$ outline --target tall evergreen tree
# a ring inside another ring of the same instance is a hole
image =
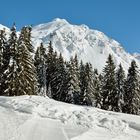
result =
[[[8,42],[9,48],[10,46],[10,61],[7,69],[5,72],[6,78],[5,83],[6,87],[7,87],[5,91],[5,95],[13,96],[29,94],[28,95],[36,94],[37,90],[37,86],[36,74],[34,65],[32,57],[30,54],[29,50],[28,50],[25,42],[24,37],[23,31],[22,30],[19,38],[18,40],[16,33],[16,29],[14,25],[11,30],[11,33],[10,38]]]
[[[26,46],[29,51],[29,52],[33,53],[34,51],[33,44],[32,46],[31,39],[31,35],[32,27],[30,26],[25,26],[24,28],[23,26],[21,33],[22,31],[24,41]]]
[[[116,109],[116,111],[121,112],[122,112],[122,109],[124,105],[124,101],[125,87],[125,73],[121,64],[120,64],[118,69],[116,73],[117,88],[117,95],[118,105]]]
[[[4,72],[6,68],[5,59],[4,52],[5,54],[6,48],[6,44],[7,42],[6,37],[5,30],[0,30],[0,91],[1,91],[0,95],[3,95],[4,85],[4,78],[5,80],[4,76]]]
[[[34,56],[35,61],[34,63],[36,68],[38,79],[38,84],[39,94],[43,96],[46,96],[46,90],[47,92],[46,83],[46,50],[43,45],[43,43],[41,43],[39,47],[37,49],[35,53],[35,58]]]
[[[102,109],[115,111],[118,103],[117,100],[117,95],[116,97],[117,93],[116,83],[115,72],[115,68],[116,68],[111,55],[110,54],[106,62],[106,65],[103,71],[103,81],[102,94],[101,92],[103,100],[102,103],[103,103],[102,105]]]
[[[66,89],[67,85],[65,84],[67,80],[66,77],[67,75],[65,67],[63,58],[61,54],[60,55],[57,59],[56,62],[56,70],[54,74],[53,73],[53,78],[51,84],[52,82],[52,88],[53,98],[60,101],[65,101],[66,97]]]
[[[37,76],[34,64],[33,59],[28,49],[27,48],[24,38],[24,36],[23,32],[21,32],[20,36],[18,40],[18,57],[17,61],[18,67],[17,71],[18,73],[17,77],[18,79],[19,87],[17,87],[18,92],[17,95],[32,95],[37,94]],[[21,29],[23,30],[25,28]]]
[[[92,66],[88,63],[87,62],[85,66],[81,60],[80,67],[80,104],[83,105],[92,105],[93,97],[94,97],[93,94],[93,77]]]
[[[51,95],[53,99],[56,93],[52,91],[52,89],[54,85],[53,85],[55,81],[56,78],[54,74],[55,74],[57,67],[57,54],[58,53],[54,52],[52,44],[51,40],[48,47],[48,51],[46,61],[46,78],[47,92],[49,88],[49,90],[50,90],[52,95]]]
[[[94,106],[100,108],[101,108],[101,86],[100,75],[98,74],[98,70],[96,69],[94,69],[93,76],[93,83],[94,89],[93,93],[94,97]]]
[[[80,83],[80,103],[81,105],[85,103],[83,103],[84,100],[86,87],[87,85],[85,78],[85,67],[82,61],[80,63],[80,77],[79,75]]]
[[[131,65],[129,69],[128,68],[128,73],[126,82],[125,87],[125,94],[124,99],[125,105],[123,109],[123,112],[133,114],[137,114],[139,113],[140,103],[140,96],[139,87],[138,72],[138,68],[135,61],[133,60],[131,63]]]
[[[74,57],[76,58],[71,57],[69,64],[67,64],[68,71],[69,83],[69,87],[67,97],[67,102],[75,104],[79,104],[79,91],[80,93],[79,80],[78,63],[77,61],[79,60],[75,60],[78,58]]]
[[[93,73],[93,69],[91,64],[90,63],[86,63],[85,68],[85,79],[86,85],[85,83],[86,87],[85,85],[85,91],[84,104],[89,105],[93,105],[95,102],[95,98],[94,94],[95,90],[94,83],[93,77],[94,79]]]
[[[5,78],[6,76],[5,82],[6,88],[4,92],[5,96],[6,95],[12,96],[17,95],[17,87],[19,86],[17,80],[17,70],[18,66],[17,61],[17,54],[18,50],[16,49],[18,49],[17,40],[16,29],[15,25],[11,28],[11,32],[10,37],[8,41],[8,45],[10,48],[10,57],[9,64],[7,70],[5,70],[4,74],[6,75]]]

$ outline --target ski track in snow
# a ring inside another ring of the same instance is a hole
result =
[[[88,107],[84,106],[84,107],[73,105],[55,101],[47,98],[36,96],[22,96],[18,97],[0,97],[0,140],[59,140],[116,140],[140,140],[140,116],[129,115],[120,113],[116,113],[108,111],[104,111],[96,108]]]

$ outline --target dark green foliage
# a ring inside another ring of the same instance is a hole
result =
[[[124,101],[125,87],[125,73],[121,64],[120,64],[118,69],[117,70],[116,74],[117,88],[117,96],[116,97],[118,101],[118,105],[115,111],[122,112],[122,109],[124,105]]]
[[[41,43],[39,47],[37,49],[35,53],[35,58],[34,56],[35,61],[34,63],[36,68],[38,80],[38,87],[39,91],[38,91],[40,95],[46,96],[46,50],[43,45],[43,43]]]
[[[32,29],[31,26],[26,26],[22,28],[21,33],[23,36],[23,40],[25,44],[25,45],[27,48],[29,52],[33,53],[34,51],[33,44],[32,46],[31,39],[31,33]]]
[[[104,75],[103,73],[103,85],[101,94],[102,96],[102,109],[110,110],[115,111],[118,105],[116,104],[118,103],[117,98],[117,92],[116,83],[115,72],[115,68],[116,68],[111,55],[110,54],[106,62],[106,65],[103,71]]]
[[[94,86],[93,83],[93,74],[92,67],[90,63],[86,63],[86,65],[83,65],[82,61],[81,60],[80,69],[80,104],[83,105],[92,105],[93,103],[94,94],[93,96],[94,87],[92,86]]]
[[[10,50],[10,57],[9,64],[7,69],[4,73],[6,76],[5,75],[6,79],[5,81],[6,89],[4,92],[4,95],[13,96],[18,94],[17,87],[19,86],[18,83],[19,85],[18,80],[18,66],[17,62],[18,58],[18,47],[17,40],[16,29],[15,25],[11,28],[11,32],[10,37],[8,41],[8,45]]]
[[[37,86],[36,73],[32,57],[30,54],[29,50],[27,49],[27,45],[25,42],[24,38],[25,34],[24,35],[22,30],[19,38],[18,40],[16,33],[16,29],[14,25],[11,30],[11,34],[9,39],[8,44],[10,51],[10,59],[9,64],[7,69],[4,73],[6,80],[5,79],[6,90],[4,91],[5,95],[14,96],[23,95],[27,94],[30,95],[37,94]],[[23,29],[24,31],[24,28]]]
[[[68,75],[68,93],[66,99],[67,102],[75,104],[79,104],[79,95],[80,91],[79,82],[79,69],[77,57],[76,55],[74,58],[72,56],[69,63],[67,63]]]
[[[46,79],[47,93],[50,85],[51,90],[52,98],[55,98],[55,94],[52,90],[52,89],[54,85],[53,85],[55,81],[55,75],[54,74],[56,73],[57,65],[57,53],[53,51],[52,43],[51,40],[48,47],[48,51],[46,61]]]
[[[94,106],[100,108],[101,108],[101,99],[102,101],[101,94],[101,87],[102,85],[100,77],[101,79],[101,75],[98,74],[98,70],[96,69],[94,69],[93,76],[93,86],[94,90],[92,94],[93,94],[94,98],[93,97],[94,102]]]
[[[128,71],[127,79],[125,85],[125,95],[124,97],[125,105],[123,109],[123,112],[133,114],[137,114],[139,113],[140,103],[140,97],[139,82],[138,68],[135,61],[133,61],[132,60],[131,65]]]
[[[0,30],[0,92],[1,90],[0,95],[3,95],[4,93],[5,84],[4,83],[5,79],[4,75],[4,71],[5,71],[7,67],[6,62],[5,62],[8,58],[6,60],[5,55],[7,42],[6,37],[5,30]]]
[[[18,41],[18,61],[17,59],[18,67],[18,77],[19,87],[21,88],[17,88],[18,90],[18,95],[33,95],[37,94],[37,78],[36,71],[35,69],[33,60],[31,55],[28,49],[27,45],[24,40],[24,33],[23,35],[21,31],[21,33]]]
[[[64,101],[66,100],[67,84],[66,85],[67,81],[67,73],[65,67],[63,58],[61,54],[60,55],[57,59],[56,64],[56,70],[53,76],[54,78],[52,79],[54,79],[51,83],[53,84],[52,88],[53,98],[60,101]]]

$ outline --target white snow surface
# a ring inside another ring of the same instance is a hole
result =
[[[121,62],[126,72],[130,64],[133,59],[136,61],[138,66],[140,66],[140,59],[138,59],[134,56],[126,52],[121,45],[121,44],[105,35],[105,34],[99,31],[91,29],[89,29],[89,27],[85,25],[73,25],[67,22],[65,19],[61,19],[57,18],[58,19],[55,19],[51,22],[35,26],[32,31],[33,43],[36,47],[40,45],[40,41],[44,43],[46,47],[48,46],[48,42],[51,40],[53,44],[54,49],[59,52],[61,52],[66,60],[69,60],[70,57],[75,55],[76,54],[77,54],[79,59],[85,61],[83,62],[88,62],[92,63],[93,67],[98,69],[101,72],[104,66],[106,61],[109,54],[112,54],[114,58],[115,64],[118,66]]]
[[[73,105],[55,101],[51,99],[38,96],[21,96],[17,97],[0,97],[0,140],[140,140],[140,116],[129,115],[127,114],[117,113],[106,111],[91,107]]]

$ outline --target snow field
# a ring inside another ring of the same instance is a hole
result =
[[[0,97],[0,140],[47,140],[45,139],[52,140],[80,140],[117,140],[140,140],[140,116],[136,116],[132,115],[117,113],[106,111],[91,107],[82,106],[78,106],[64,103],[55,101],[51,99],[38,96],[22,96],[18,97]]]

